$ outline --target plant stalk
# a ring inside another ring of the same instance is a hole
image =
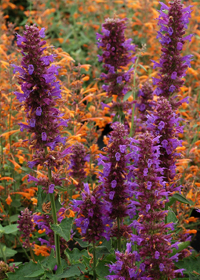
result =
[[[96,280],[97,279],[96,274],[96,254],[95,241],[93,241],[93,279]]]

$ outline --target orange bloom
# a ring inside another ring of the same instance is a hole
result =
[[[35,254],[35,255],[39,256],[41,253],[41,255],[46,257],[50,255],[50,253],[48,251],[52,250],[51,249],[44,245],[40,245],[42,246],[35,244],[34,243],[34,248],[33,250]]]
[[[13,202],[12,201],[10,194],[9,194],[6,200],[7,205],[9,205]]]

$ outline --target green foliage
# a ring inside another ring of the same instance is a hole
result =
[[[188,200],[182,195],[178,193],[175,193],[170,199],[168,203],[168,206],[170,206],[176,202],[177,201],[178,201],[185,204],[193,205],[193,202]]]
[[[67,241],[71,240],[70,239],[71,231],[73,220],[73,218],[66,218],[62,220],[61,223],[56,225],[54,224],[51,225],[52,230],[56,233],[61,237],[62,237]]]

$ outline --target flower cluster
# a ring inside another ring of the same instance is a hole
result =
[[[180,140],[178,140],[178,133],[183,132],[183,128],[179,124],[180,119],[177,115],[173,110],[168,100],[161,96],[157,101],[155,109],[152,114],[147,116],[147,129],[152,132],[155,136],[159,135],[158,144],[160,147],[160,153],[159,158],[160,162],[160,166],[162,169],[163,180],[165,181],[166,185],[166,190],[171,193],[176,190],[180,190],[180,188],[175,188],[173,183],[176,173],[176,160],[179,154],[176,152],[176,148],[182,145]]]
[[[105,204],[101,201],[103,194],[103,189],[97,186],[91,193],[89,187],[89,186],[86,182],[84,185],[84,189],[82,193],[82,200],[73,200],[73,210],[78,212],[78,216],[75,220],[76,226],[80,228],[82,237],[85,241],[94,242],[98,241],[102,236],[109,240],[109,229],[110,221],[108,217],[108,213],[110,210],[110,205],[107,201]]]
[[[148,111],[151,111],[154,104],[153,99],[153,89],[150,83],[146,81],[143,85],[141,89],[139,91],[138,95],[140,102],[138,102],[137,106],[139,110],[140,114],[139,116],[142,122],[145,122],[147,119],[146,115],[148,114]]]
[[[71,176],[76,179],[78,179],[78,185],[76,185],[76,189],[79,190],[83,189],[83,180],[85,179],[86,175],[85,169],[84,171],[86,161],[88,161],[90,156],[86,154],[86,149],[82,143],[76,142],[71,148],[70,162],[69,169],[71,170],[69,174]]]
[[[182,36],[185,34],[185,30],[189,21],[191,10],[191,6],[184,8],[180,0],[175,0],[169,3],[170,7],[161,2],[161,6],[158,24],[160,27],[157,37],[162,45],[162,54],[159,63],[154,61],[154,68],[159,66],[159,78],[154,78],[154,85],[158,85],[155,91],[155,94],[163,96],[168,99],[173,93],[178,92],[180,88],[184,82],[183,78],[186,74],[187,67],[191,67],[190,63],[192,55],[181,56],[181,51],[186,40],[191,41],[192,34],[184,37]],[[178,108],[175,100],[171,99],[170,102],[174,108]],[[167,11],[166,14],[163,10]]]
[[[137,267],[136,262],[140,261],[140,259],[139,255],[137,251],[132,251],[131,247],[131,243],[127,243],[126,245],[126,249],[125,253],[122,253],[118,251],[115,252],[116,257],[117,261],[113,264],[109,264],[109,272],[113,272],[116,274],[114,275],[110,275],[106,276],[106,279],[113,280],[117,279],[124,280],[138,279],[139,272]],[[150,279],[152,278],[147,278]]]
[[[19,229],[22,233],[21,237],[26,239],[25,240],[23,243],[23,247],[26,248],[30,248],[31,244],[30,243],[30,235],[34,230],[33,216],[31,211],[27,208],[23,211],[21,211],[21,215],[18,216],[18,227]]]
[[[14,92],[20,102],[24,104],[28,124],[21,123],[21,130],[26,129],[28,132],[33,133],[30,143],[33,148],[41,150],[48,146],[52,151],[60,143],[65,144],[65,137],[60,137],[59,126],[67,126],[67,120],[62,119],[60,112],[55,106],[56,104],[55,100],[61,97],[60,85],[55,76],[58,74],[58,66],[51,64],[54,60],[54,55],[44,55],[46,41],[39,39],[45,37],[44,28],[40,30],[34,25],[30,26],[26,26],[23,36],[17,35],[17,44],[20,49],[23,56],[21,63],[21,66],[12,65],[14,68],[14,73],[19,71],[19,83],[23,93],[19,92]],[[31,167],[38,163],[43,163],[44,159],[40,158],[40,160],[35,160],[31,163]]]
[[[110,216],[113,220],[117,218],[125,218],[128,214],[132,216],[131,212],[132,208],[130,205],[129,198],[133,196],[132,190],[130,186],[127,182],[127,165],[129,162],[127,158],[127,147],[129,143],[127,131],[123,124],[117,122],[111,125],[113,130],[110,134],[110,137],[108,145],[102,149],[106,152],[106,156],[102,155],[99,156],[99,164],[103,166],[103,172],[100,172],[99,180],[105,190],[105,194],[104,197],[105,201],[110,202],[112,206]]]
[[[165,189],[165,184],[162,178],[163,168],[160,167],[160,146],[158,143],[160,136],[155,137],[148,132],[139,136],[138,145],[138,154],[136,160],[137,161],[136,168],[133,172],[133,180],[138,186],[138,192],[137,199],[140,203],[139,210],[139,219],[132,222],[133,227],[137,229],[138,235],[132,235],[131,242],[137,242],[140,257],[142,261],[139,268],[142,270],[142,276],[147,277],[152,277],[149,279],[161,279],[165,275],[170,279],[174,279],[174,271],[173,262],[169,255],[171,252],[171,234],[167,233],[168,228],[173,228],[173,224],[165,224],[164,220],[167,213],[168,212],[163,210],[165,206],[166,198],[168,194]]]
[[[106,84],[101,87],[107,92],[108,96],[112,96],[114,94],[120,97],[127,93],[130,88],[126,85],[130,82],[133,69],[132,68],[127,71],[123,71],[123,67],[127,66],[130,62],[134,62],[136,57],[133,57],[133,53],[135,50],[135,46],[131,44],[131,39],[126,40],[124,34],[126,27],[126,19],[122,19],[114,18],[112,19],[108,18],[103,25],[102,30],[102,34],[97,33],[98,47],[103,48],[103,54],[98,56],[100,62],[103,61],[103,66],[108,73],[109,74],[102,73],[101,77]]]

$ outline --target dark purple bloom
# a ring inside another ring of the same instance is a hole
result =
[[[135,63],[134,62],[136,58],[132,56],[135,50],[135,45],[131,44],[132,39],[126,40],[124,34],[126,27],[126,23],[127,19],[123,19],[113,18],[112,19],[108,18],[103,25],[101,30],[102,34],[97,33],[98,47],[103,50],[103,54],[99,56],[99,61],[102,61],[107,74],[103,73],[102,72],[101,77],[105,84],[101,87],[106,91],[108,96],[117,95],[117,102],[121,104],[118,107],[116,103],[112,105],[112,110],[118,113],[121,112],[121,108],[119,107],[124,107],[122,111],[125,110],[127,106],[123,106],[123,98],[126,93],[131,89],[130,85],[131,77],[133,72],[133,68],[125,71],[123,67],[127,66],[131,63]]]
[[[34,230],[34,224],[32,220],[33,218],[32,212],[27,208],[23,211],[21,211],[21,215],[18,216],[18,227],[19,229],[22,233],[21,237],[26,239],[25,240],[23,243],[23,247],[25,248],[29,248],[31,247],[30,242],[30,235]]]
[[[157,37],[162,45],[162,54],[159,63],[154,62],[154,66],[160,68],[159,73],[159,79],[154,79],[155,83],[159,89],[162,89],[162,96],[170,100],[170,102],[173,108],[177,108],[179,106],[171,97],[172,93],[178,92],[180,88],[184,83],[183,76],[185,76],[187,68],[190,67],[190,63],[192,55],[186,58],[182,57],[180,51],[181,51],[186,40],[191,40],[192,34],[184,37],[185,30],[189,21],[191,10],[191,6],[184,8],[184,7],[180,0],[174,0],[169,3],[169,7],[161,2],[160,1],[161,6],[160,13],[158,20],[158,25],[160,26],[160,30]],[[156,94],[158,95],[161,93],[157,90]],[[167,11],[167,14],[162,11],[163,9]]]
[[[73,209],[78,212],[78,216],[75,220],[76,226],[81,228],[81,235],[85,241],[94,242],[98,241],[103,235],[107,239],[109,239],[109,229],[110,221],[108,217],[107,213],[110,209],[110,205],[107,201],[105,204],[101,201],[103,193],[103,189],[100,187],[96,187],[91,193],[90,191],[88,183],[84,184],[84,189],[82,193],[82,200],[73,200]]]
[[[44,28],[40,30],[34,25],[30,26],[25,25],[26,29],[24,32],[23,36],[17,34],[17,43],[21,51],[23,57],[22,59],[21,66],[12,65],[14,68],[14,74],[17,70],[20,73],[19,80],[23,93],[14,92],[21,103],[23,102],[25,109],[28,125],[21,124],[21,130],[25,129],[32,133],[32,137],[30,143],[35,150],[42,149],[48,146],[54,150],[58,143],[63,143],[62,137],[58,137],[60,133],[59,128],[60,124],[65,125],[59,111],[55,106],[56,105],[55,98],[60,97],[60,86],[55,76],[58,74],[57,66],[53,65],[49,66],[53,59],[53,55],[45,56],[44,53],[44,49],[43,45],[47,42],[40,40],[45,37]],[[39,163],[43,164],[45,158],[39,160]]]

